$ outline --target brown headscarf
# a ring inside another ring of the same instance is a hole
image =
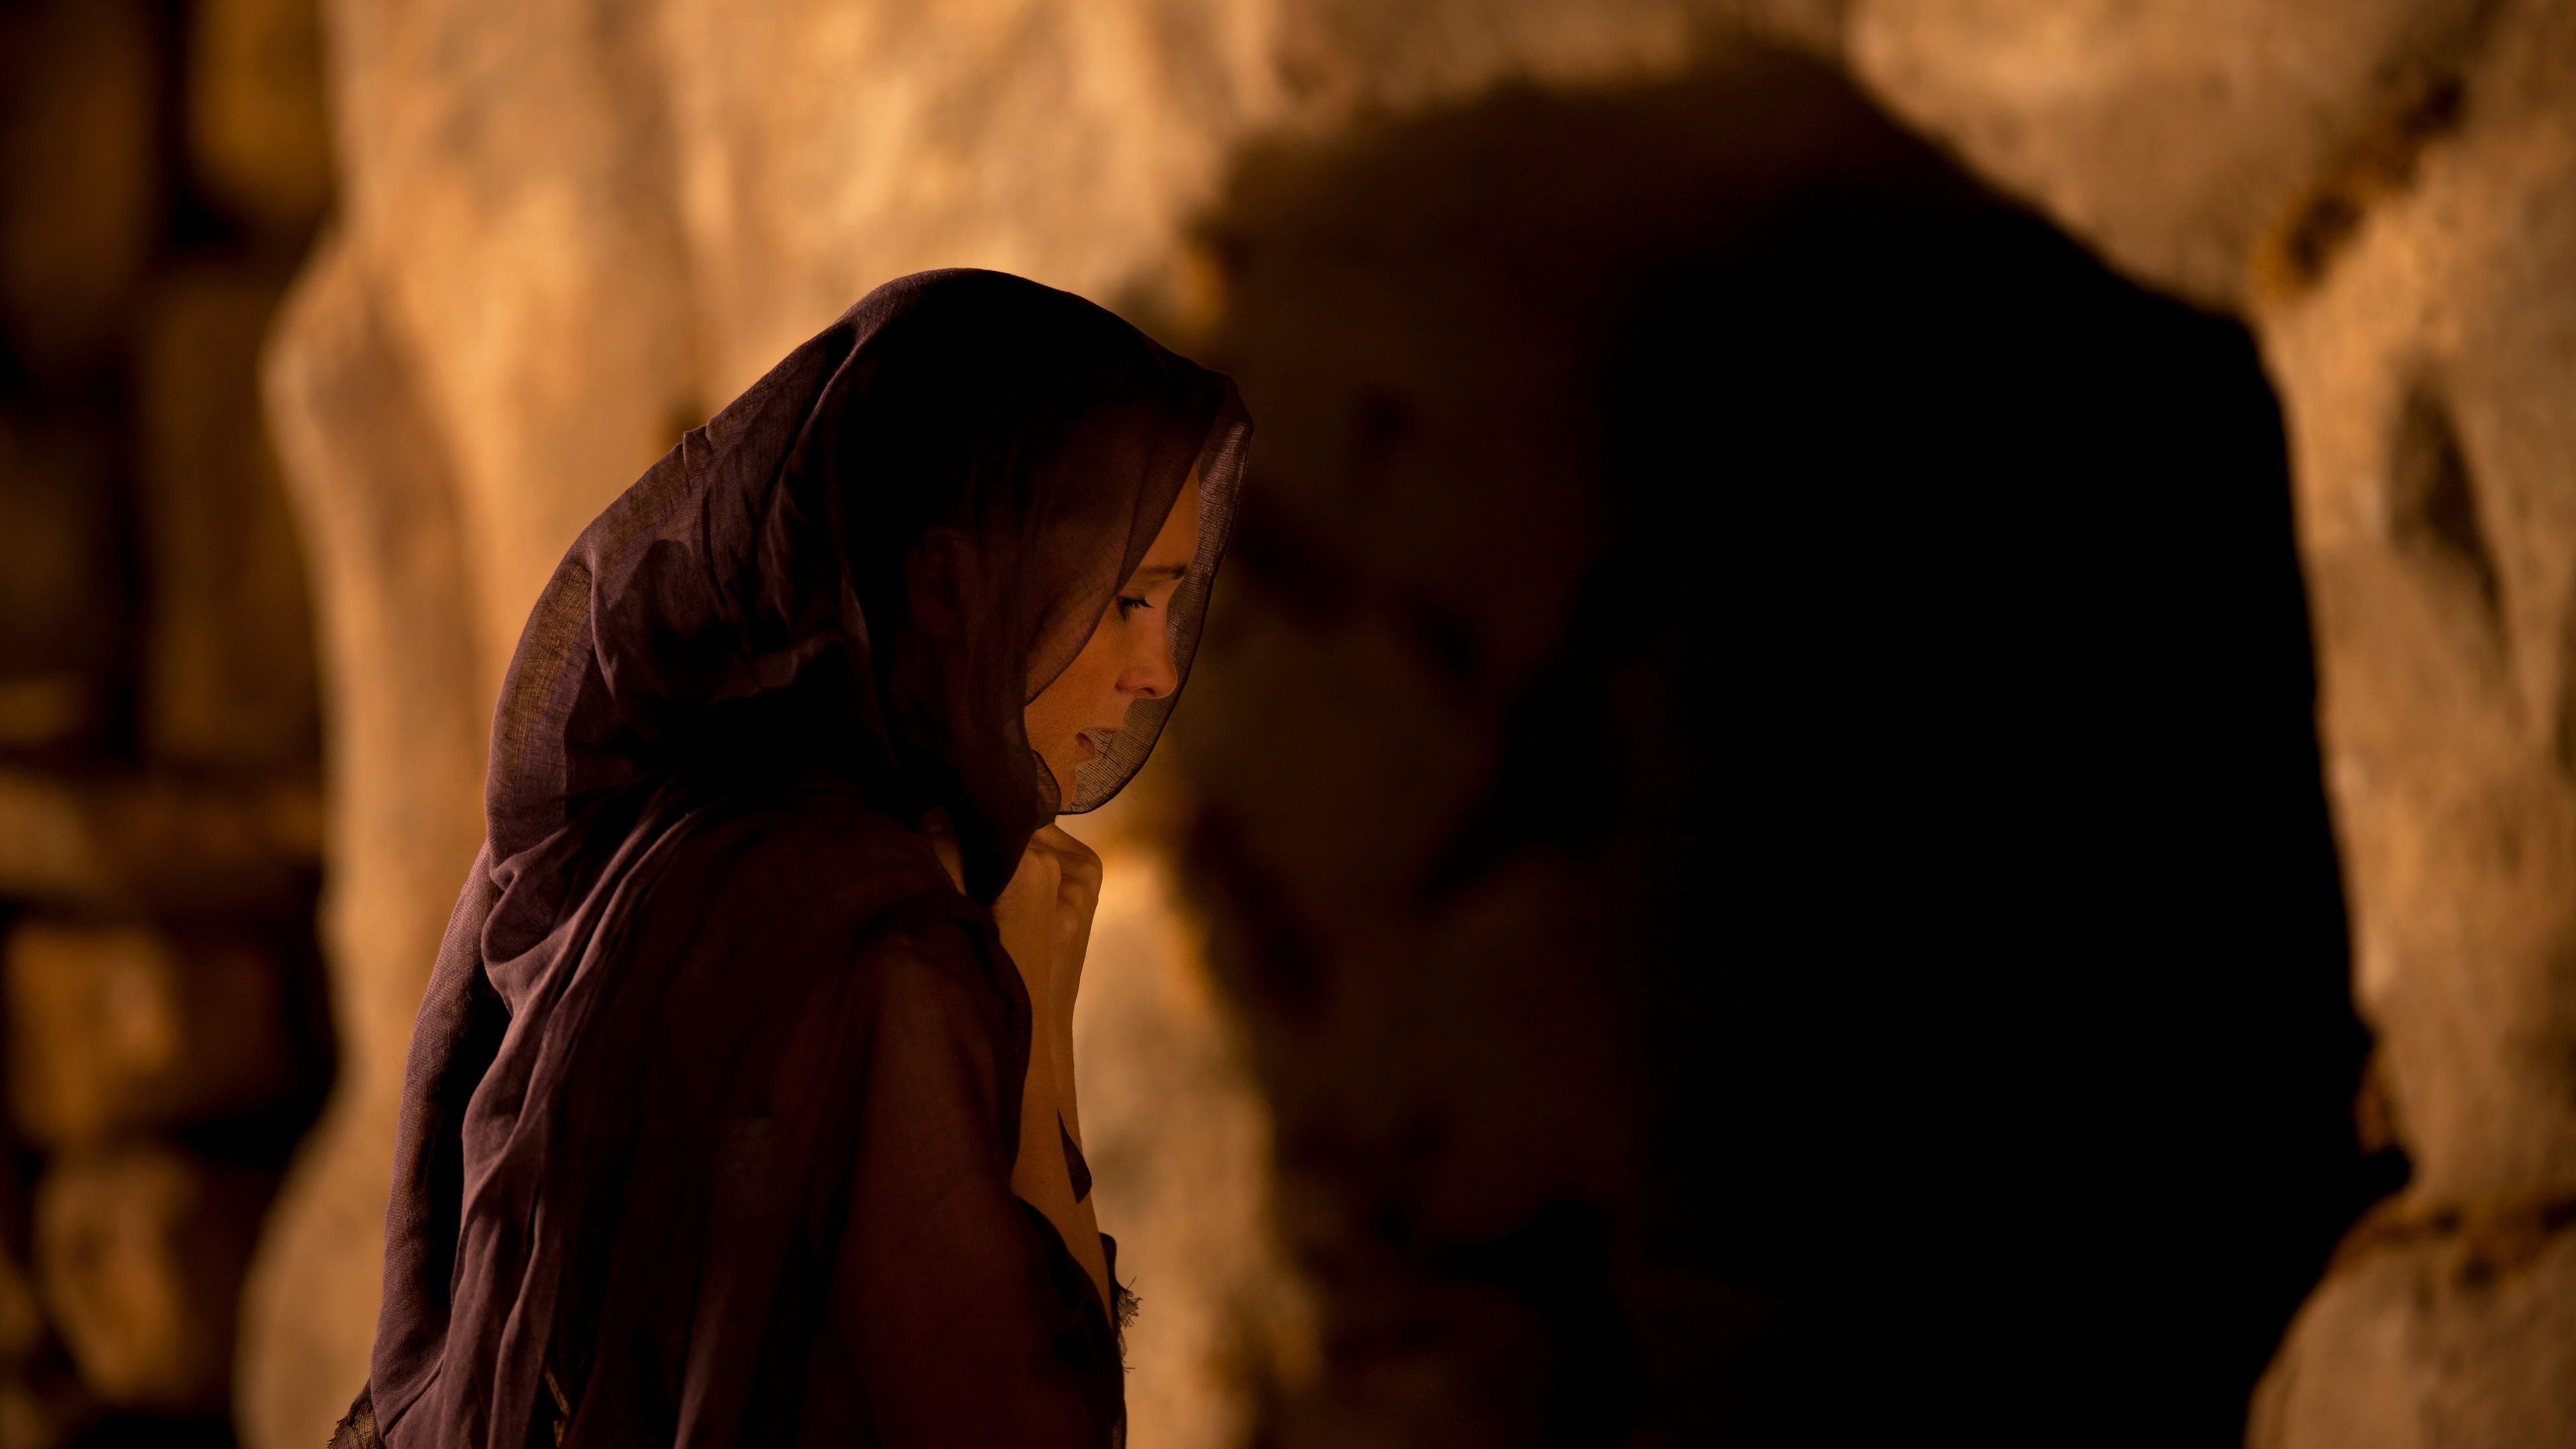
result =
[[[1250,424],[1231,386],[1085,300],[998,272],[944,271],[909,276],[875,290],[671,451],[584,530],[537,602],[505,681],[491,744],[485,851],[464,887],[417,1023],[406,1074],[369,1398],[389,1444],[509,1444],[540,1408],[572,1280],[598,1286],[632,1270],[592,1260],[639,1215],[633,1193],[702,1199],[720,1098],[822,1157],[847,1156],[865,1113],[837,1101],[877,1090],[855,1056],[901,1059],[923,1033],[864,1050],[888,1009],[852,978],[834,943],[884,938],[890,920],[954,919],[940,982],[967,981],[971,1054],[1014,1082],[1026,1066],[1026,1004],[1006,962],[992,972],[989,918],[951,892],[925,916],[909,838],[865,825],[944,811],[961,845],[968,896],[989,902],[1045,819],[1107,800],[1145,760],[1173,698],[1139,701],[1113,746],[1064,792],[1023,738],[1023,705],[1074,658],[1196,469],[1203,522],[1200,549],[1168,612],[1175,666],[1186,674],[1239,485]],[[982,590],[935,641],[911,619],[906,564],[928,531],[945,527],[970,543]],[[752,802],[782,782],[821,782],[864,813],[770,822]],[[718,889],[779,899],[757,918],[638,925],[643,915]],[[828,1041],[764,1004],[764,994],[830,996],[848,1026]],[[774,1294],[791,1249],[737,1238],[726,1251],[771,1254],[754,1296]],[[765,1052],[808,1073],[789,1088],[743,1075]],[[710,884],[717,860],[760,860],[753,887]],[[977,1081],[971,1094],[1008,1123],[1018,1091]],[[662,1225],[654,1251],[690,1252],[697,1229]],[[888,885],[852,883],[878,859]],[[867,1199],[842,1181],[832,1202]],[[758,1343],[725,1351],[756,1364]]]
[[[537,603],[509,671],[495,722],[486,801],[491,849],[503,872],[578,820],[599,798],[653,775],[791,748],[863,775],[893,810],[947,807],[965,849],[969,894],[990,901],[1045,818],[1100,805],[1143,765],[1177,694],[1139,702],[1105,756],[1085,769],[1069,800],[1028,750],[1020,710],[1078,651],[1162,524],[1193,464],[1200,464],[1201,548],[1170,606],[1174,663],[1185,679],[1214,567],[1226,541],[1251,425],[1228,380],[1175,356],[1093,303],[1004,273],[953,270],[914,274],[876,289],[679,445],[585,529]],[[990,590],[955,640],[931,647],[910,631],[904,560],[929,528],[959,528],[975,543]]]

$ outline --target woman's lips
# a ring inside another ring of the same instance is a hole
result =
[[[1102,751],[1102,747],[1092,731],[1083,731],[1076,734],[1077,756],[1079,760],[1087,762],[1097,757]]]

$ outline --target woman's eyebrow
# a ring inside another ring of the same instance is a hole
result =
[[[1129,581],[1131,585],[1183,577],[1188,571],[1188,566],[1180,564],[1166,564],[1139,568]]]

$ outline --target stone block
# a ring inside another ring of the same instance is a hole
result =
[[[118,507],[121,494],[104,449],[88,429],[23,414],[0,413],[0,748],[36,749],[76,739],[102,722],[104,682],[118,667],[118,646],[125,626],[126,570],[122,567]]]
[[[25,1265],[16,1260],[13,1249],[0,1245],[0,1365],[14,1364],[27,1358],[43,1340],[44,1325],[32,1278]]]
[[[30,1274],[23,1258],[28,1236],[28,1202],[21,1157],[14,1140],[0,1130],[0,1367],[24,1361],[43,1339],[43,1323]]]
[[[295,902],[308,895],[320,846],[321,804],[309,783],[232,787],[186,784],[154,778],[75,778],[0,768],[0,897],[112,910],[231,908]]]
[[[260,416],[256,376],[259,353],[282,287],[276,278],[254,270],[195,267],[165,278],[150,294],[137,374],[142,427],[139,496],[147,597],[140,697],[144,746],[156,761],[245,771],[310,770],[317,750],[313,641],[301,554]]]
[[[175,1415],[219,1412],[227,1400],[238,1292],[253,1236],[272,1186],[267,1175],[203,1163],[164,1146],[135,1145],[67,1154],[54,1160],[36,1189],[36,1259],[44,1301],[85,1386],[109,1407]]]
[[[24,356],[43,372],[75,372],[102,361],[119,341],[126,307],[155,243],[163,192],[158,121],[159,64],[156,8],[137,0],[52,0],[10,8],[0,20],[0,319]]]
[[[186,64],[186,138],[190,161],[203,187],[230,211],[265,231],[293,238],[321,220],[331,188],[329,140],[322,85],[320,25],[315,0],[201,0],[191,7]]]
[[[153,927],[22,920],[7,937],[5,972],[9,1103],[18,1129],[28,1141],[52,1147],[95,1142],[132,1129],[176,1126],[266,1104],[292,1089],[297,1073],[286,1020],[286,986],[279,963],[253,940],[175,936]]]
[[[70,1449],[98,1418],[97,1406],[62,1359],[59,1347],[50,1347],[40,1359],[0,1370],[0,1444],[12,1449]]]

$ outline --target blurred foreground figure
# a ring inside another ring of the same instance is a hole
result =
[[[1070,1015],[1100,878],[1098,859],[1049,821],[1103,802],[1143,764],[1187,671],[1239,484],[1250,424],[1230,386],[1081,299],[995,272],[922,273],[879,288],[672,451],[585,530],[538,600],[510,669],[493,729],[485,846],[459,899],[409,1050],[371,1377],[334,1442],[343,1445],[1113,1444],[1125,1433],[1114,1245],[1096,1231],[1072,1085]]]

